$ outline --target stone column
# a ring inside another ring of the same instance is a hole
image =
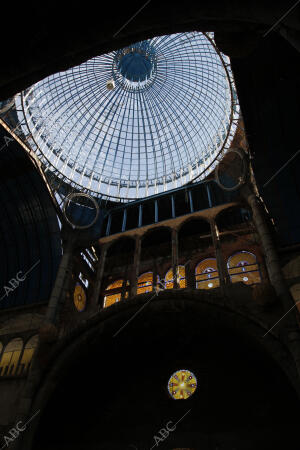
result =
[[[285,311],[289,310],[294,304],[294,302],[287,286],[282,273],[278,255],[269,229],[261,203],[256,195],[248,189],[244,189],[243,193],[252,210],[253,217],[253,221],[260,239],[266,261],[266,265],[270,281],[274,288],[278,297],[280,298],[284,307]]]
[[[137,295],[137,282],[139,274],[140,269],[140,265],[141,245],[141,236],[137,236],[136,238],[135,245],[134,260],[133,265],[132,276],[132,280],[130,288],[130,296],[133,297],[133,296]]]
[[[177,280],[177,276],[178,258],[178,232],[176,229],[172,229],[172,262],[173,280],[173,287],[174,289],[178,289],[179,287]]]
[[[300,376],[300,333],[295,310],[296,310],[295,303],[288,288],[281,269],[280,262],[265,216],[263,206],[258,197],[252,192],[248,186],[245,186],[242,192],[252,210],[253,216],[253,221],[260,238],[266,262],[267,269],[270,281],[274,288],[276,293],[282,304],[285,313],[276,325],[277,329],[283,336],[290,350],[293,355],[299,376]],[[263,336],[266,340],[268,338]]]
[[[213,219],[210,224],[213,243],[215,250],[218,271],[219,275],[220,285],[221,287],[230,283],[230,280],[224,259],[222,254],[221,243],[217,233],[217,229],[215,221]]]
[[[103,275],[106,261],[106,256],[108,247],[107,243],[101,245],[100,255],[100,259],[97,267],[95,284],[94,285],[93,293],[91,299],[91,310],[95,312],[97,312],[98,311],[99,299],[101,291]]]
[[[46,322],[54,324],[57,322],[59,309],[61,304],[64,300],[69,283],[71,275],[72,269],[72,260],[73,252],[74,236],[71,236],[67,241],[61,261],[59,267],[55,282],[50,298],[46,314]]]

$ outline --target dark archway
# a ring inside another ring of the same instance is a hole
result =
[[[107,316],[107,326],[101,327],[95,323],[82,337],[81,341],[65,359],[59,375],[56,361],[56,375],[49,375],[48,389],[53,382],[57,385],[41,415],[33,449],[113,449],[130,448],[131,443],[138,448],[150,448],[154,443],[153,437],[169,421],[175,422],[188,413],[162,446],[166,449],[185,447],[209,449],[238,448],[242,450],[292,448],[291,444],[297,441],[297,424],[299,420],[299,402],[296,394],[286,376],[255,336],[255,325],[240,317],[238,322],[232,316],[205,302],[175,298],[169,295],[170,300],[163,301],[155,299],[148,310],[113,339],[113,330],[124,323],[126,314],[131,316],[140,305],[120,304],[120,312],[126,308],[128,312],[112,322],[113,315]],[[173,401],[167,391],[167,381],[174,371],[183,368],[191,369],[198,378],[197,392],[188,401]]]
[[[252,214],[249,208],[241,206],[232,206],[234,207],[227,208],[223,210],[217,215],[216,220],[216,224],[219,232],[245,228],[245,229],[250,227],[252,223]]]
[[[210,224],[205,219],[199,218],[194,218],[192,219],[188,219],[181,227],[178,234],[179,257],[184,257],[185,255],[188,260],[194,253],[198,253],[207,249],[212,246],[212,240]]]
[[[135,240],[130,237],[122,237],[113,242],[109,247],[107,251],[106,260],[106,264],[105,271],[109,271],[116,267],[120,267],[127,266],[133,263],[134,252],[135,248]]]
[[[150,230],[142,237],[141,250],[141,261],[155,260],[160,257],[169,258],[171,257],[171,230],[166,227],[159,227]]]

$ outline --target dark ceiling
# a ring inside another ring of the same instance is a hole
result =
[[[259,2],[248,0],[242,2],[237,0],[200,2],[163,1],[151,0],[146,2],[136,1],[115,4],[102,1],[98,8],[93,2],[73,3],[67,8],[62,9],[62,4],[53,2],[42,4],[38,3],[30,10],[27,5],[5,4],[8,10],[2,24],[3,41],[1,51],[0,99],[5,99],[52,73],[69,68],[92,57],[152,36],[190,30],[231,32],[239,33],[238,39],[234,39],[234,47],[239,46],[244,51],[250,47],[255,40],[251,36],[256,33],[261,37],[280,18],[284,15],[294,2],[264,0]],[[285,26],[290,34],[300,33],[299,8],[295,8],[284,20]],[[222,40],[228,42],[226,36],[222,35]]]
[[[0,274],[0,308],[5,308],[41,302],[47,302],[55,279],[62,252],[59,226],[55,210],[43,180],[28,156],[21,146],[5,137],[7,145],[1,145],[4,140],[4,135],[8,135],[0,126],[0,140],[1,144],[0,157],[0,200],[1,208],[0,231],[0,253],[1,257]]]

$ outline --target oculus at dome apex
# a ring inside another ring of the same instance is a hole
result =
[[[233,79],[228,58],[220,53],[215,46],[212,33],[192,32],[156,37],[92,59],[71,69],[50,76],[32,86],[17,96],[15,100],[16,108],[22,131],[31,147],[48,170],[54,172],[57,177],[79,190],[84,190],[96,197],[107,196],[121,201],[140,198],[181,186],[191,181],[203,179],[216,165],[218,160],[230,146],[235,133],[239,110]]]

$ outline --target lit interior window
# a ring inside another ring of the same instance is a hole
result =
[[[29,339],[30,340],[26,343],[25,348],[19,366],[18,372],[19,374],[26,373],[28,370],[32,361],[32,359],[33,355],[38,343],[38,335],[36,335]]]
[[[148,272],[143,274],[138,278],[138,283],[137,294],[140,294],[150,292],[153,290],[153,274],[152,272]]]
[[[1,376],[10,375],[15,375],[17,368],[20,356],[23,346],[23,342],[21,338],[16,338],[9,342],[6,347],[2,355],[0,365],[0,372]]]
[[[168,384],[168,390],[172,398],[176,400],[183,400],[189,398],[195,391],[197,387],[197,380],[195,375],[191,371],[184,369],[182,369],[175,372],[170,378]]]
[[[217,262],[215,258],[207,258],[199,263],[196,267],[195,271],[196,283],[196,289],[210,289],[215,288],[219,286],[219,276],[217,266]]]
[[[89,284],[89,283],[88,279],[85,278],[81,272],[79,274],[79,278],[85,287],[88,288]]]
[[[119,302],[121,300],[122,294],[123,279],[118,279],[112,283],[107,286],[106,290],[106,294],[104,298],[104,307],[108,307],[115,303]],[[126,298],[128,298],[129,293],[126,290],[125,297]],[[127,279],[126,286],[129,286],[129,282]]]
[[[86,306],[86,294],[84,289],[81,285],[80,283],[76,283],[73,296],[74,304],[78,312],[83,312]]]
[[[230,277],[232,283],[238,282],[242,282],[249,285],[256,284],[261,282],[261,278],[258,264],[255,255],[246,251],[242,251],[231,256],[228,260],[227,264],[228,270]]]
[[[185,267],[186,266],[181,265],[177,267],[177,285],[181,288],[185,288],[186,286]],[[173,289],[174,285],[174,280],[172,267],[167,273],[165,276],[165,288],[168,289]]]

